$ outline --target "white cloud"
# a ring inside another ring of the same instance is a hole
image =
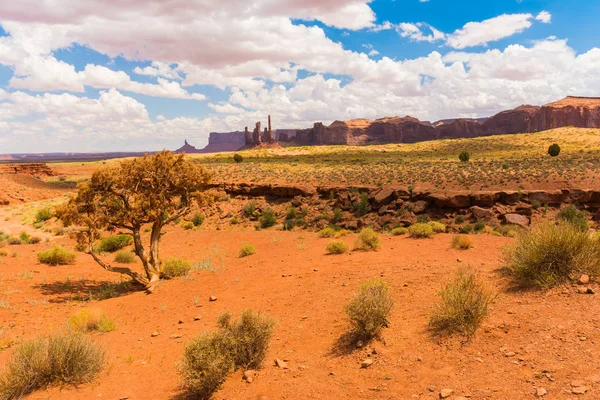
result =
[[[446,35],[442,32],[429,25],[422,23],[401,23],[396,26],[397,32],[403,37],[407,37],[415,41],[423,41],[432,42],[445,39]],[[429,34],[424,34],[423,29],[430,30]]]
[[[462,29],[457,30],[448,36],[447,43],[450,46],[457,49],[482,45],[508,37],[520,32],[532,26],[532,21],[533,16],[530,14],[503,14],[503,15],[479,22],[470,22],[464,25]]]
[[[541,22],[544,23],[550,23],[552,17],[550,13],[546,11],[541,11],[535,18],[536,20]]]

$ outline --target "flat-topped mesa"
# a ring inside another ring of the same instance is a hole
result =
[[[538,131],[568,126],[583,128],[600,128],[600,97],[585,97],[569,96],[561,100],[543,105],[532,119],[532,131]]]

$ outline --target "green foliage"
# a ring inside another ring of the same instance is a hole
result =
[[[130,235],[122,234],[112,235],[106,238],[102,239],[98,247],[98,251],[112,253],[117,251],[131,244],[133,240]]]
[[[416,223],[408,228],[409,237],[416,238],[429,238],[434,235],[434,231],[431,225],[424,223]]]
[[[36,223],[41,223],[51,219],[54,215],[52,210],[47,207],[39,209],[36,213],[35,220]]]
[[[355,242],[354,247],[355,250],[370,251],[374,251],[379,249],[381,244],[380,243],[380,238],[378,234],[370,228],[364,228],[359,234]]]
[[[130,264],[135,262],[135,254],[128,250],[120,250],[115,254],[114,261],[118,263],[125,264]]]
[[[65,248],[56,247],[49,250],[39,252],[37,255],[38,261],[43,264],[46,264],[52,266],[74,264],[76,259],[76,255],[75,254],[64,249]]]
[[[192,269],[192,265],[188,261],[176,258],[167,259],[163,264],[161,271],[161,278],[166,279],[171,279],[173,278],[187,275]]]
[[[341,209],[336,207],[333,211],[333,216],[331,219],[331,223],[335,224],[341,221],[343,216],[342,211]]]
[[[326,227],[317,232],[318,236],[321,238],[333,238],[335,237],[337,232],[335,228],[331,227]]]
[[[359,216],[363,216],[367,214],[369,210],[369,194],[366,192],[364,192],[359,194],[359,200],[354,202],[353,206],[355,213]]]
[[[246,217],[253,217],[256,210],[257,206],[255,201],[249,201],[249,202],[245,204],[243,208],[243,212]]]
[[[555,144],[550,145],[548,149],[548,153],[550,156],[555,157],[559,155],[561,151],[561,149],[559,145],[555,143]]]
[[[586,232],[589,230],[589,226],[587,218],[587,213],[584,211],[578,210],[575,205],[570,205],[558,211],[557,218],[560,220],[565,221],[571,224],[582,231]]]
[[[470,237],[469,236],[461,235],[456,235],[454,236],[453,236],[451,244],[453,248],[464,250],[469,250],[472,246],[472,241]]]
[[[205,219],[204,215],[203,215],[199,213],[195,213],[192,218],[191,221],[195,227],[198,227],[202,225]]]
[[[429,227],[430,225],[434,233],[444,233],[446,230],[446,225],[436,221],[433,221],[429,222]]]
[[[408,233],[408,229],[404,227],[397,227],[392,230],[391,233],[394,236],[399,236],[404,235]]]
[[[275,225],[277,221],[276,214],[271,208],[266,208],[268,209],[264,210],[260,218],[260,227],[264,229],[265,228],[271,227]]]
[[[561,222],[557,224],[546,223],[537,225],[531,231],[522,230],[518,233],[516,243],[505,249],[504,260],[517,283],[524,286],[530,286],[542,288],[548,288],[568,281],[570,277],[578,277],[582,272],[594,277],[600,274],[600,247],[588,233],[567,222]]]
[[[382,328],[390,326],[388,319],[394,304],[391,294],[391,290],[389,285],[384,279],[372,279],[363,283],[355,295],[345,307],[345,311],[348,317],[350,327],[348,332],[354,340],[369,340],[378,335]]]
[[[462,162],[467,162],[470,160],[471,156],[469,152],[465,151],[464,151],[459,154],[459,160]]]
[[[286,220],[292,220],[297,218],[298,216],[298,211],[296,207],[292,206],[291,206],[287,209],[286,216]]]
[[[429,324],[432,329],[439,333],[457,333],[469,336],[473,335],[481,324],[487,314],[489,305],[495,297],[493,293],[485,283],[481,281],[475,272],[469,269],[462,269],[457,272],[456,277],[443,288],[439,294],[441,299],[437,304],[430,318]]]
[[[343,242],[339,241],[333,241],[329,243],[328,243],[326,247],[326,251],[330,254],[341,254],[345,253],[349,250],[348,249],[347,245]]]
[[[41,337],[36,339],[23,342],[15,351],[4,372],[0,377],[0,399],[18,399],[28,395],[33,391],[51,386],[66,385],[75,385],[92,381],[100,372],[105,364],[105,352],[88,337],[82,334],[74,333],[55,333],[46,338]]]
[[[542,204],[539,200],[533,199],[535,200],[531,200],[531,204],[532,208],[537,210],[538,209],[542,206]]]
[[[250,244],[244,244],[241,249],[239,253],[239,257],[241,258],[246,257],[252,255],[256,253],[256,247]]]
[[[239,154],[237,154],[237,153],[233,155],[233,158],[236,163],[240,163],[243,162],[243,156]]]

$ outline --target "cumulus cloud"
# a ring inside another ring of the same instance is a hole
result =
[[[447,44],[452,47],[458,49],[482,45],[511,36],[528,28],[532,25],[531,19],[534,17],[530,14],[503,14],[503,15],[479,22],[469,22],[461,29],[457,30],[448,37]]]
[[[536,20],[541,22],[544,23],[550,23],[552,17],[550,13],[546,11],[541,11],[535,18]]]
[[[445,39],[446,35],[442,32],[427,24],[421,23],[399,23],[396,28],[397,32],[403,37],[407,37],[415,41],[423,41],[432,42]],[[429,30],[429,34],[425,34],[422,30]]]

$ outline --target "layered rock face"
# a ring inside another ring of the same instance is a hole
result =
[[[370,142],[383,143],[413,143],[423,141],[441,139],[470,138],[484,136],[504,134],[527,133],[567,126],[595,128],[600,128],[600,98],[567,97],[563,100],[545,105],[543,107],[524,105],[511,110],[501,112],[487,119],[455,119],[439,121],[435,123],[424,122],[412,117],[391,117],[374,120],[361,119],[345,121],[336,121],[327,127],[320,123],[315,123],[313,128],[296,131],[295,137],[288,135],[289,140],[304,145],[312,145],[365,144]]]

